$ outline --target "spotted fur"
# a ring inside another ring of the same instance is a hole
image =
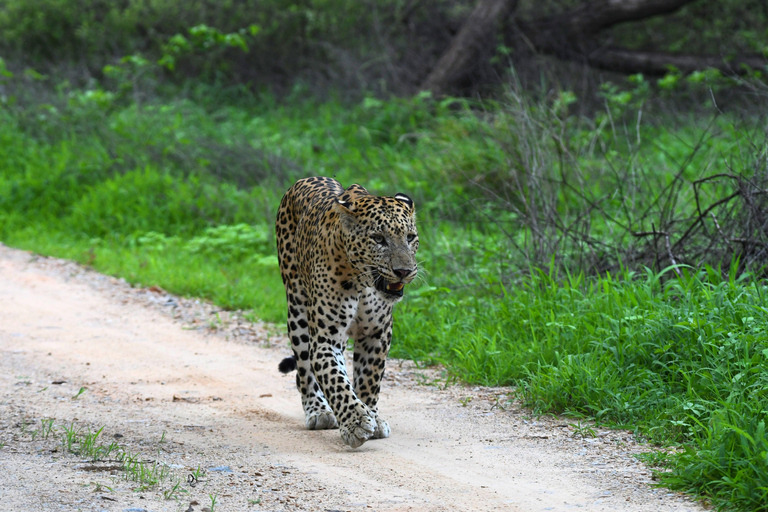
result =
[[[356,183],[345,190],[337,181],[323,176],[301,179],[287,191],[280,204],[276,224],[277,249],[288,305],[288,332],[294,356],[281,361],[279,369],[285,373],[297,369],[296,384],[301,394],[307,429],[339,428],[343,441],[354,449],[370,438],[387,438],[390,433],[389,425],[378,414],[378,397],[392,334],[392,312],[394,305],[402,298],[404,285],[410,283],[418,273],[415,255],[419,245],[413,200],[403,194],[387,197],[373,196]],[[348,377],[344,355],[349,337],[354,340],[353,380]]]

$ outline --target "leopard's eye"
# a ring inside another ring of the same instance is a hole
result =
[[[386,241],[383,235],[377,234],[378,235],[373,235],[372,238],[374,242],[380,245],[386,245]]]
[[[411,233],[407,235],[407,241],[409,244],[414,242],[416,240],[417,236],[416,234],[412,233]]]

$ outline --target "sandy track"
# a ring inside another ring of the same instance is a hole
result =
[[[260,343],[237,341],[196,328],[137,300],[135,291],[120,282],[57,260],[41,258],[0,246],[0,444],[0,510],[204,510],[216,495],[216,510],[378,510],[389,511],[496,510],[527,511],[546,510],[691,511],[704,509],[680,496],[649,487],[651,472],[630,455],[642,450],[626,432],[597,430],[597,438],[575,437],[571,419],[533,418],[517,405],[506,406],[506,390],[416,385],[413,365],[392,362],[382,392],[381,411],[392,427],[392,436],[352,450],[342,445],[337,431],[310,432],[302,429],[303,416],[292,376],[280,376],[275,367],[288,350],[270,346],[264,335]],[[42,418],[55,418],[56,424],[105,429],[101,436],[170,466],[173,474],[161,488],[144,489],[108,464],[93,466],[57,448],[59,440],[29,434]],[[176,478],[183,480],[196,468],[208,469],[195,487],[183,483],[171,500],[161,495]],[[77,399],[72,398],[83,387],[88,388]]]

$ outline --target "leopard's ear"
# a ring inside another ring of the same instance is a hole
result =
[[[358,196],[365,196],[370,195],[368,191],[362,186],[358,184],[353,184],[345,190],[346,194],[353,197]]]
[[[400,193],[397,193],[394,197],[395,199],[400,201],[407,205],[410,210],[414,210],[414,203],[412,199],[408,196],[404,194]]]
[[[353,229],[357,225],[359,209],[355,202],[351,201],[346,201],[338,197],[332,204],[333,213],[338,216],[339,222],[344,229],[349,230]]]
[[[345,201],[340,199],[337,199],[334,205],[336,209],[349,214],[354,214],[356,210],[354,203],[349,201]]]

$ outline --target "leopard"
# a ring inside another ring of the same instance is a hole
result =
[[[405,286],[413,282],[419,272],[416,256],[419,245],[414,202],[407,194],[398,193],[390,197],[371,195],[362,185],[354,184],[345,189],[336,179],[318,176],[301,179],[291,186],[281,200],[276,219],[276,241],[280,271],[286,294],[287,306],[287,330],[293,355],[282,360],[277,369],[286,374],[296,370],[296,386],[300,392],[306,428],[310,430],[339,429],[342,442],[355,449],[369,440],[390,437],[389,423],[378,412],[379,395],[392,339],[393,307],[403,298]],[[352,339],[352,378],[348,373],[344,353]]]

